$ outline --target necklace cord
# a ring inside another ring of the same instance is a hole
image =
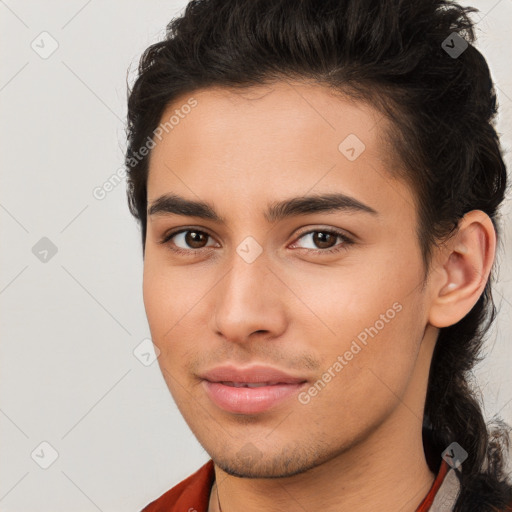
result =
[[[221,508],[219,495],[218,490],[218,485],[216,485],[216,490],[217,500],[219,512],[222,512],[222,508]]]

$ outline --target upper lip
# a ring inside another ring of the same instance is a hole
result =
[[[292,384],[303,383],[306,379],[299,377],[295,377],[280,370],[269,366],[255,365],[244,368],[230,365],[216,367],[209,370],[198,376],[211,382],[223,382],[246,383]]]

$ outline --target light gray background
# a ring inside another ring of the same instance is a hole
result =
[[[183,9],[187,1],[0,1],[0,127],[2,184],[0,189],[1,253],[0,296],[2,340],[0,358],[1,407],[0,510],[6,512],[136,511],[197,469],[209,458],[188,429],[169,394],[156,362],[146,367],[132,351],[150,335],[142,300],[142,258],[139,229],[127,208],[124,180],[100,201],[92,193],[122,167],[125,146],[126,76],[130,65],[129,84],[133,83],[139,56],[148,45],[162,38],[166,23]],[[488,417],[499,411],[505,420],[512,424],[512,343],[512,244],[511,199],[505,207],[499,283],[495,295],[501,314],[487,346],[493,351],[477,371]],[[510,150],[512,128],[512,42],[509,29],[512,18],[512,0],[478,1],[478,45],[487,59],[497,86],[501,111],[498,127],[505,150]],[[51,240],[58,252],[44,263],[31,250],[44,236]],[[51,49],[52,40],[42,32],[47,31],[58,44],[57,50],[45,60],[32,48],[31,43],[41,52]],[[48,442],[59,454],[48,470],[39,466],[51,461],[52,451],[43,442]],[[506,163],[512,168],[510,154]]]

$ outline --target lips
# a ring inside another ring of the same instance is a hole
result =
[[[214,368],[204,373],[200,377],[211,382],[225,382],[246,384],[250,383],[254,384],[263,383],[270,385],[279,384],[295,384],[306,381],[305,378],[293,376],[275,368],[269,366],[255,365],[245,368],[230,366],[222,366]]]
[[[210,400],[218,407],[228,412],[239,414],[257,414],[276,407],[295,395],[308,381],[304,378],[291,375],[272,367],[257,365],[244,368],[229,366],[216,367],[200,375],[203,380],[203,387]]]
[[[248,387],[253,388],[266,386],[275,385],[279,384],[279,382],[265,382],[261,383],[253,382],[235,382],[223,381],[222,384],[225,385],[235,387]]]

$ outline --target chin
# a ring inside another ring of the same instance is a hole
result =
[[[317,453],[313,458],[308,458],[304,452],[284,453],[267,455],[263,453],[251,443],[247,443],[236,453],[231,456],[224,454],[218,457],[212,455],[212,459],[216,465],[226,473],[234,477],[255,479],[262,478],[285,478],[294,476],[305,472],[323,463],[323,461]]]

